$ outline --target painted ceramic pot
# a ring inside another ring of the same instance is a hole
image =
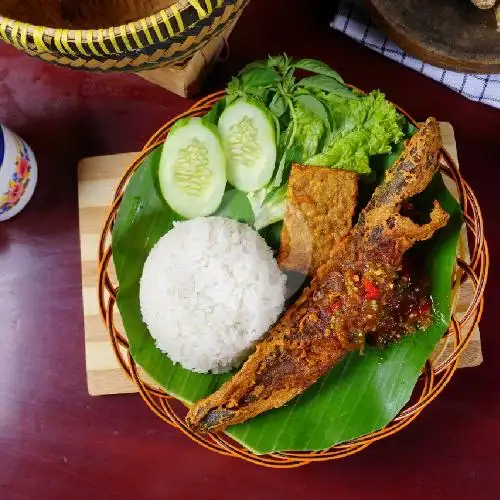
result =
[[[0,125],[0,222],[11,218],[16,215],[27,205],[34,193],[37,181],[37,165],[31,148],[19,137],[3,125]]]

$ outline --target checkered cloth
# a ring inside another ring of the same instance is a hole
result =
[[[360,0],[344,0],[339,3],[337,12],[331,26],[335,29],[342,32],[366,46],[384,55],[440,82],[455,91],[470,99],[495,107],[500,109],[500,74],[469,74],[456,72],[439,68],[423,62],[407,54],[394,43],[387,38],[377,27],[373,25],[371,20],[360,4]]]

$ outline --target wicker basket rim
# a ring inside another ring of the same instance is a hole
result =
[[[33,24],[11,18],[0,14],[0,38],[7,26],[15,27],[21,36],[26,35],[39,38],[46,37],[50,40],[58,36],[56,35],[62,33],[69,39],[80,40],[83,42],[90,40],[95,42],[99,37],[110,38],[109,34],[120,35],[125,31],[129,35],[138,30],[144,30],[144,22],[148,28],[152,28],[158,21],[163,22],[166,16],[167,20],[177,19],[186,9],[194,9],[198,15],[198,20],[194,23],[179,30],[172,36],[178,36],[188,29],[194,27],[198,23],[214,15],[215,10],[231,3],[230,0],[212,0],[214,4],[211,9],[203,8],[199,0],[178,0],[173,4],[150,15],[123,24],[94,28],[79,29],[75,28],[60,28]],[[145,46],[154,45],[154,43],[149,43]]]

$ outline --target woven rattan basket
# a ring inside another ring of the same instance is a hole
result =
[[[460,356],[469,342],[482,314],[484,290],[488,273],[489,260],[479,205],[473,193],[447,152],[443,148],[440,160],[442,174],[450,179],[456,186],[460,203],[464,214],[464,220],[470,247],[470,259],[457,258],[457,272],[453,288],[456,292],[462,283],[469,280],[473,289],[472,297],[466,311],[461,315],[453,314],[449,328],[444,340],[454,348],[439,356],[432,363],[428,360],[411,401],[389,425],[378,431],[320,452],[292,452],[255,455],[223,434],[211,434],[204,436],[193,433],[184,423],[185,408],[174,398],[170,396],[148,379],[134,361],[129,351],[126,336],[118,328],[116,301],[117,284],[113,283],[108,272],[112,256],[111,235],[113,224],[129,179],[149,154],[164,141],[171,126],[182,117],[203,115],[224,95],[222,91],[201,100],[186,112],[165,124],[148,142],[142,151],[125,173],[116,189],[109,215],[102,232],[99,248],[99,281],[98,285],[100,310],[119,362],[127,374],[136,385],[143,399],[153,412],[167,423],[177,428],[198,444],[222,454],[241,458],[259,465],[276,468],[288,468],[301,466],[313,462],[342,458],[359,452],[375,442],[398,432],[412,422],[422,411],[448,384],[457,368]],[[415,124],[414,120],[402,110],[397,108]]]
[[[145,0],[3,0],[0,4],[0,38],[28,54],[56,64],[94,71],[140,71],[183,61],[237,20],[249,0]]]

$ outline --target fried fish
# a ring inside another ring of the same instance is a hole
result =
[[[402,202],[424,190],[438,169],[438,158],[441,142],[439,127],[435,119],[430,118],[409,142],[403,154],[388,170],[382,183],[375,191],[370,201],[360,214],[358,222],[346,237],[331,250],[329,261],[319,269],[310,286],[271,329],[239,371],[215,393],[195,404],[188,413],[186,421],[190,427],[199,432],[220,431],[231,425],[238,424],[270,409],[280,407],[303,392],[325,374],[349,352],[362,348],[366,336],[377,329],[384,307],[394,295],[394,284],[405,253],[415,242],[428,239],[440,228],[446,225],[449,217],[436,200],[428,223],[419,225],[399,213]]]
[[[319,268],[328,261],[329,253],[335,243],[345,237],[352,227],[357,198],[358,174],[351,172],[323,167],[293,165],[288,184],[287,203],[277,262],[283,270],[299,272],[313,277]]]

